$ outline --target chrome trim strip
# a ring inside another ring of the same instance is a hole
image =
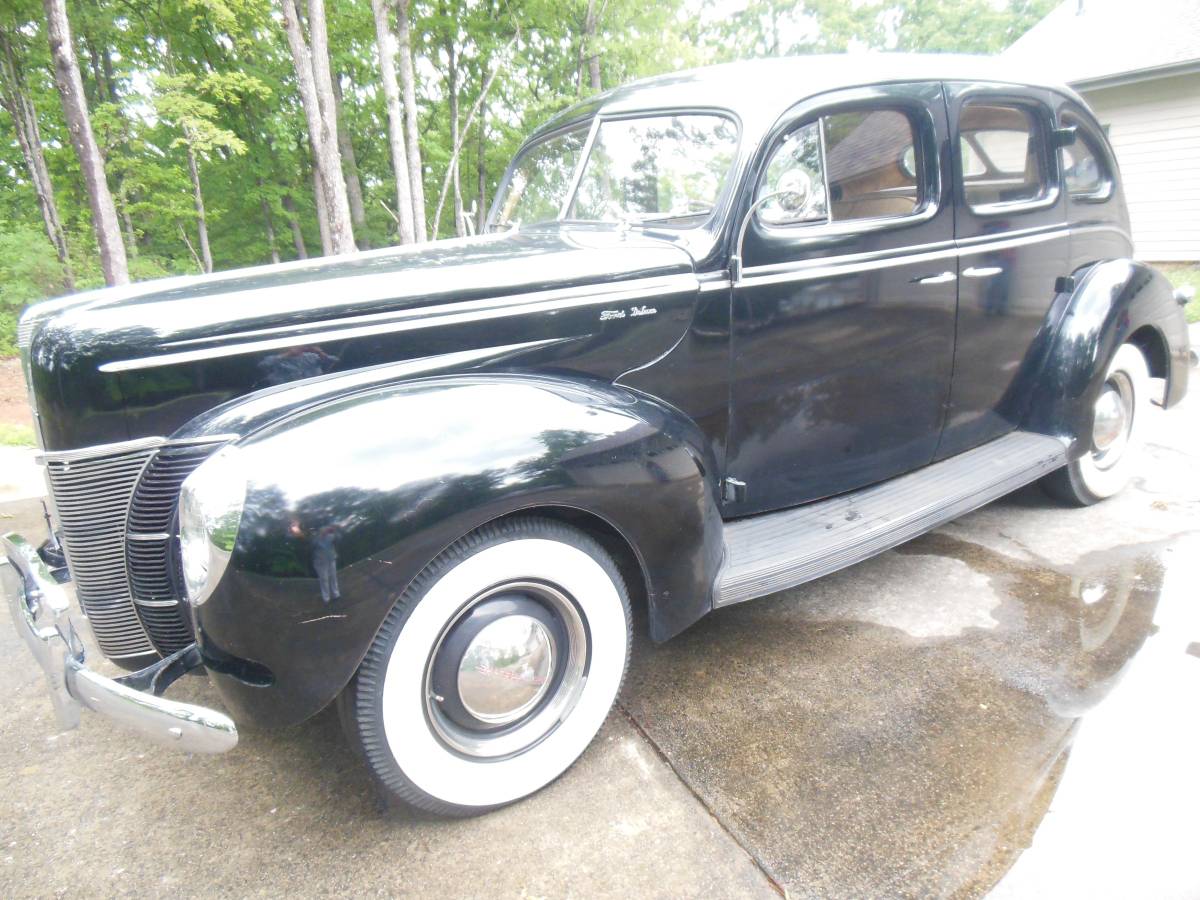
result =
[[[1037,235],[1047,234],[1060,231],[1071,231],[1070,226],[1065,223],[1052,223],[1050,224],[1010,230],[1003,233],[1000,237],[1007,239]],[[994,234],[982,234],[959,238],[956,242],[958,246],[963,247],[981,244],[988,244],[1000,238]]]
[[[714,279],[701,281],[698,289],[703,293],[723,290],[727,290],[732,286],[732,281],[726,274],[722,273],[722,277]]]
[[[961,248],[960,256],[972,256],[981,253],[988,253],[1045,241],[1064,239],[1070,237],[1071,231],[1065,228],[1049,232],[1032,233],[1013,237],[998,238],[985,244],[979,244]]]
[[[294,338],[310,337],[317,332],[329,332],[342,327],[357,328],[372,324],[436,318],[462,313],[483,312],[546,301],[585,298],[610,299],[633,290],[654,290],[671,291],[678,282],[686,287],[695,287],[695,275],[685,274],[657,276],[626,281],[527,292],[411,309],[405,309],[336,318],[303,324],[278,326],[249,330],[221,336],[220,341],[275,336]],[[218,338],[204,337],[163,343],[163,348],[179,348],[211,343]],[[110,371],[104,366],[121,366],[124,360],[101,366],[101,371]],[[211,349],[222,349],[219,344]]]
[[[167,533],[147,533],[127,532],[125,536],[127,540],[142,542],[154,542],[170,540],[173,536]]]
[[[324,331],[160,355],[107,363],[99,368],[105,372],[123,372],[287,348],[301,344],[346,340],[358,337],[371,336],[541,312],[553,312],[661,296],[666,293],[698,290],[698,282],[693,274],[680,274],[611,285],[617,290],[596,293],[605,286],[589,286],[570,290],[571,294],[551,299],[513,303],[497,306],[495,301],[486,301],[492,308],[459,312],[443,313],[444,307],[421,311],[424,316],[373,325],[361,325]],[[637,288],[629,288],[630,284],[643,285]]]
[[[958,248],[950,247],[943,250],[899,256],[889,256],[885,258],[847,264],[836,259],[832,261],[820,260],[823,265],[807,265],[788,271],[784,271],[769,275],[757,275],[757,268],[744,270],[744,277],[741,284],[749,287],[797,281],[805,281],[880,269],[893,266],[900,262],[904,264],[936,261],[958,256]]]
[[[1072,231],[1064,226],[1049,227],[1023,230],[1000,237],[987,236],[986,242],[975,238],[959,243],[945,241],[844,256],[807,259],[789,263],[750,267],[743,271],[743,283],[750,285],[763,285],[793,281],[802,281],[875,270],[897,264],[917,263],[987,253],[1044,241],[1069,237]]]
[[[833,265],[851,265],[881,260],[892,261],[913,255],[956,250],[956,244],[950,240],[894,248],[828,257],[816,257],[791,262],[779,263],[750,267],[743,270],[744,276],[761,276],[796,272],[814,268],[827,268]]]
[[[241,438],[236,434],[218,434],[216,435],[175,439],[163,437],[148,437],[69,450],[53,451],[42,451],[36,455],[35,460],[42,465],[48,462],[65,461],[70,462],[135,451],[167,447],[229,442]]]

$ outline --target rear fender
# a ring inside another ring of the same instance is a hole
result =
[[[1120,346],[1134,336],[1144,349],[1156,345],[1161,352],[1161,376],[1167,380],[1163,406],[1174,406],[1186,394],[1188,371],[1188,334],[1183,311],[1174,298],[1172,286],[1163,275],[1147,265],[1126,258],[1098,263],[1076,276],[1078,281],[1050,348],[1023,427],[1028,430],[1060,437],[1070,442],[1069,454],[1074,458],[1088,451],[1094,406],[1112,358]]]
[[[288,724],[310,716],[330,702],[351,678],[388,611],[415,576],[448,545],[486,522],[523,510],[550,507],[580,510],[605,521],[629,543],[640,562],[648,600],[651,637],[664,641],[711,609],[711,589],[723,552],[713,456],[699,430],[681,413],[641,394],[608,384],[522,374],[429,377],[336,399],[274,423],[238,443],[250,486],[231,563],[215,593],[196,612],[201,646],[222,696],[234,711],[268,724]],[[337,594],[315,574],[332,552],[336,557]]]

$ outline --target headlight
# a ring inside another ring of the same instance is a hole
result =
[[[192,605],[200,605],[211,595],[226,568],[235,544],[244,504],[247,482],[241,464],[239,451],[232,445],[223,448],[199,466],[183,483],[179,504],[179,519],[181,563],[188,597]]]

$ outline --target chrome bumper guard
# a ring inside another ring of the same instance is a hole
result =
[[[134,730],[151,742],[187,752],[218,754],[234,748],[239,738],[234,722],[225,713],[140,691],[86,668],[84,648],[69,617],[67,596],[33,546],[18,534],[10,533],[1,538],[0,574],[15,627],[45,674],[59,723],[64,730],[78,727],[82,706]]]

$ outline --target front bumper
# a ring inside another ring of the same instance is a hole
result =
[[[66,595],[32,545],[19,535],[11,532],[0,539],[0,577],[15,627],[45,674],[54,707],[63,730],[78,727],[82,706],[132,729],[154,743],[188,752],[219,753],[232,749],[239,741],[236,726],[226,714],[200,706],[175,701],[136,689],[90,670],[85,664],[84,647],[70,619]]]

